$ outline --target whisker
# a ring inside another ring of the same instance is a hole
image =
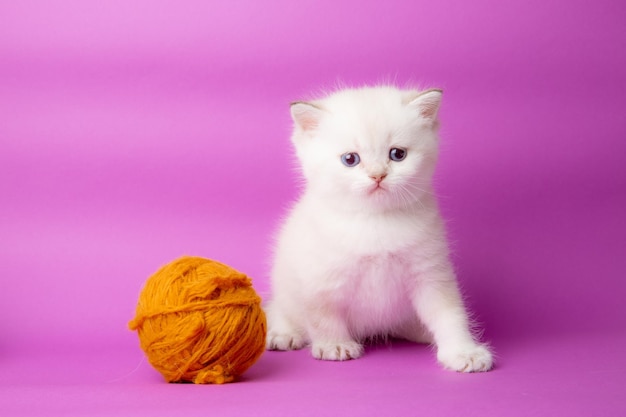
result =
[[[412,182],[409,182],[405,184],[407,187],[411,187],[411,188],[424,193],[426,194],[433,195],[434,197],[435,194],[427,189],[420,187],[421,184],[416,184]],[[429,187],[429,185],[425,183],[426,184],[423,184],[425,187]]]
[[[411,185],[420,191],[435,196],[439,199],[445,199],[450,197],[439,192],[435,193],[433,190],[433,183],[425,180],[421,181],[416,181],[415,179],[409,183],[411,184]],[[431,191],[427,190],[430,189]]]
[[[421,200],[409,189],[408,184],[398,184],[398,194],[402,199],[404,203],[405,208],[408,209],[411,207],[412,203],[416,202],[423,208],[425,207]]]
[[[406,209],[408,206],[407,196],[405,194],[405,188],[400,185],[397,190],[392,194],[395,198],[395,203],[398,205],[403,205]]]

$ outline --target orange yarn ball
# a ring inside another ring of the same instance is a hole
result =
[[[233,381],[255,363],[264,351],[266,334],[266,318],[261,306],[261,300],[252,287],[251,280],[245,275],[221,263],[198,257],[183,257],[162,268],[147,280],[139,298],[135,317],[129,324],[130,330],[137,330],[141,346],[151,364],[170,382],[216,383],[220,384]]]

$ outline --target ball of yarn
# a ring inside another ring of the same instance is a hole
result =
[[[266,322],[260,299],[247,276],[222,263],[199,257],[183,257],[163,267],[146,281],[139,298],[135,317],[129,324],[130,329],[138,332],[141,347],[152,365],[170,382],[216,383],[220,384],[233,381],[255,363],[265,350]]]

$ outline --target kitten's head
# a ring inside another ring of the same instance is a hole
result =
[[[440,90],[414,91],[403,91],[390,87],[374,87],[339,91],[323,99],[310,102],[296,102],[291,105],[291,113],[295,123],[294,133],[292,137],[309,190],[322,198],[327,197],[336,201],[359,206],[370,205],[386,208],[404,207],[419,203],[424,194],[429,192],[438,149],[437,132],[438,123],[437,116],[442,94]]]

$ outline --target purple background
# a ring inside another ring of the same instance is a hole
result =
[[[0,414],[5,415],[231,415],[479,415],[625,415],[626,317],[624,310],[626,256],[626,7],[623,1],[286,1],[39,1],[1,2],[0,8]],[[258,292],[267,293],[272,234],[297,190],[290,145],[288,103],[342,82],[354,86],[381,82],[416,83],[445,89],[442,113],[442,153],[436,181],[454,250],[454,260],[469,303],[499,355],[498,367],[488,374],[462,375],[441,371],[428,347],[399,342],[368,348],[365,358],[345,363],[314,362],[307,352],[266,353],[240,383],[223,386],[170,385],[143,360],[136,335],[127,330],[142,282],[159,267],[185,253],[223,261],[252,276]]]

